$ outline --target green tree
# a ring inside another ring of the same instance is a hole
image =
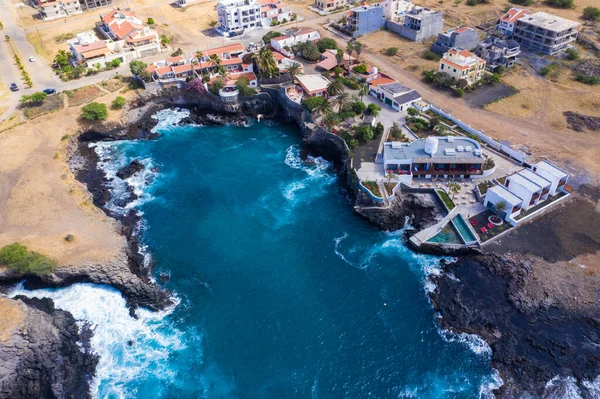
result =
[[[236,82],[236,87],[239,91],[242,96],[251,96],[256,94],[256,90],[253,88],[249,86],[250,82],[248,78],[244,76],[241,76]]]
[[[597,21],[600,17],[600,8],[594,7],[585,7],[583,11],[583,18],[587,20],[593,21]]]
[[[373,139],[374,135],[373,131],[370,126],[366,125],[358,126],[355,130],[355,136],[358,140],[360,142],[364,143],[372,139]]]
[[[108,110],[105,104],[100,103],[96,102],[92,102],[82,107],[82,111],[81,118],[92,121],[105,120],[108,116]]]
[[[149,25],[153,25],[155,24],[155,20],[151,17],[148,17],[147,20],[147,24]]]
[[[407,110],[408,115],[413,116],[413,117],[419,115],[419,111],[415,108],[411,107],[410,106]]]
[[[338,66],[343,64],[344,56],[344,52],[343,50],[338,48],[336,51],[336,58],[337,64]]]
[[[268,45],[271,43],[271,39],[281,36],[283,35],[280,32],[276,31],[270,31],[262,37],[263,42],[267,45]]]
[[[398,47],[390,47],[385,50],[385,54],[389,56],[393,56],[397,55],[398,51]]]
[[[323,101],[319,103],[317,103],[316,107],[314,107],[312,112],[315,117],[322,116],[332,112],[333,111],[330,103],[327,99],[323,99]]]
[[[214,80],[209,89],[212,94],[218,95],[220,90],[224,88],[225,86],[225,82],[221,76],[217,76]]]
[[[330,38],[321,38],[317,43],[318,50],[322,53],[329,49],[337,50],[338,48],[337,42],[334,39]]]
[[[39,276],[51,273],[56,269],[57,265],[54,260],[44,255],[28,250],[26,246],[18,243],[12,243],[14,244],[7,245],[0,249],[0,265],[5,265],[10,269],[26,275],[37,275]]]
[[[453,182],[449,184],[449,191],[452,195],[451,199],[454,200],[454,196],[461,191],[462,187],[461,185],[455,182]]]
[[[308,41],[306,42],[301,44],[300,47],[302,55],[303,58],[309,61],[317,61],[321,59],[321,54],[316,44],[312,42]]]
[[[567,48],[565,52],[566,52],[568,61],[569,60],[576,60],[580,58],[579,52],[574,48]]]
[[[123,61],[119,58],[117,58],[111,61],[111,66],[112,68],[116,68],[119,67],[122,62]]]
[[[357,101],[352,104],[352,111],[359,115],[363,113],[367,108],[367,106],[361,101]]]
[[[297,63],[293,63],[287,70],[287,73],[290,77],[293,83],[294,82],[297,76],[303,73],[303,69],[301,64]]]
[[[130,68],[130,72],[134,75],[139,77],[145,80],[146,79],[150,77],[150,74],[146,69],[148,65],[144,62],[139,60],[134,60],[129,63]]]
[[[111,104],[111,108],[116,109],[121,109],[125,106],[126,102],[126,100],[125,98],[121,96],[117,96],[112,102]]]
[[[344,105],[349,102],[350,96],[348,93],[342,92],[335,97],[331,101],[333,106],[338,108],[338,114],[341,114]]]
[[[54,60],[55,63],[59,65],[59,67],[64,68],[68,66],[69,66],[69,61],[71,57],[71,53],[65,50],[59,50]]]
[[[341,119],[338,114],[331,112],[328,113],[324,115],[323,121],[324,125],[329,129],[331,129],[336,126],[341,122]]]
[[[359,61],[359,57],[363,50],[363,44],[360,42],[356,41],[354,44],[354,50],[356,53],[356,57],[358,63]]]
[[[312,112],[313,111],[324,103],[325,99],[326,98],[318,96],[316,97],[310,97],[305,100],[304,103],[305,108]]]
[[[337,79],[336,79],[332,81],[328,84],[327,91],[331,96],[336,96],[344,91],[344,86],[341,80]]]
[[[370,114],[376,117],[377,116],[378,116],[382,108],[376,104],[372,103],[368,105],[367,110]]]
[[[348,42],[345,50],[349,57],[351,57],[355,49],[354,44],[353,42]],[[347,61],[350,62],[350,61],[351,60]]]
[[[502,200],[501,200],[495,204],[495,207],[498,212],[498,213],[502,215],[508,208],[508,204],[506,201]]]
[[[18,100],[22,103],[41,104],[47,98],[47,94],[43,92],[37,92],[30,95],[24,95]]]
[[[454,91],[455,96],[459,97],[463,97],[465,93],[465,91],[464,90],[460,88],[456,88]]]
[[[267,47],[262,47],[257,54],[255,52],[253,57],[260,70],[260,74],[264,77],[270,78],[274,76],[278,75],[279,71],[275,60],[272,51]]]

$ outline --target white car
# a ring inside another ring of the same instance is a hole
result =
[[[30,63],[31,62],[35,62],[36,61],[35,57],[31,56],[29,58]]]

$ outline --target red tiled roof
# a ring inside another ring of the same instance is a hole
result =
[[[528,14],[528,12],[526,9],[512,8],[511,7],[501,18],[502,21],[510,23],[514,23],[520,18]]]
[[[244,52],[245,50],[244,46],[241,43],[237,42],[239,43],[234,43],[224,46],[210,49],[202,51],[203,56],[208,56],[213,55],[215,54],[220,55],[224,53],[239,52]]]
[[[167,60],[168,63],[173,63],[181,61],[184,61],[184,57],[182,56],[175,56],[173,57],[168,57]]]
[[[111,23],[115,20],[115,14],[118,13],[125,15],[125,16],[136,17],[135,13],[130,11],[126,11],[114,9],[100,18],[107,25]]]
[[[154,31],[150,31],[150,33],[143,35],[139,34],[139,32],[135,35],[130,36],[126,38],[127,42],[135,42],[153,39],[154,38],[158,38],[158,33]]]
[[[152,73],[159,68],[156,65],[152,64],[151,64],[147,66],[146,70],[148,73]]]
[[[468,27],[460,27],[456,29],[455,32],[460,33],[469,31],[473,30],[472,28]]]
[[[86,44],[74,46],[75,51],[81,54],[91,51],[101,49],[109,49],[104,41],[96,41],[88,44]]]
[[[156,69],[155,72],[158,76],[161,76],[167,73],[173,72],[170,66],[164,66],[166,67],[161,67]]]
[[[383,85],[393,83],[396,81],[386,76],[382,76],[377,78],[376,78],[368,82],[369,86],[378,87],[379,85]]]
[[[285,56],[280,53],[276,51],[273,51],[272,53],[273,57],[276,61],[280,61],[287,57],[285,57]]]
[[[192,65],[188,64],[183,64],[185,65],[173,66],[172,69],[174,74],[177,74],[190,71],[192,70]]]

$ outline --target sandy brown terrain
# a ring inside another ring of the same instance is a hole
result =
[[[3,320],[0,324],[0,342],[6,342],[11,336],[15,328],[21,325],[24,315],[22,308],[22,303],[2,297],[0,297],[0,320]]]
[[[17,241],[23,243],[33,250],[52,256],[61,264],[77,265],[83,262],[101,263],[120,254],[125,245],[125,239],[117,233],[115,222],[91,204],[88,193],[84,186],[74,179],[65,161],[67,142],[65,135],[72,134],[86,125],[78,121],[80,107],[70,107],[24,123],[0,134],[0,184],[0,246]],[[120,93],[118,91],[104,96],[96,100],[108,103]],[[117,120],[121,117],[122,111],[110,111],[110,120]],[[66,242],[64,238],[68,233],[74,236],[73,242]],[[134,92],[129,92],[125,95],[131,96]]]

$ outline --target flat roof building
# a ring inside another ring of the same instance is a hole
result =
[[[549,55],[553,55],[560,51],[565,50],[570,44],[576,40],[580,23],[543,12],[537,12],[537,13],[521,17],[516,22],[513,33],[513,40],[517,41],[522,47],[532,49]]]
[[[303,74],[297,76],[296,79],[298,83],[302,89],[304,94],[309,97],[323,96],[327,96],[327,88],[331,82],[327,79],[321,75],[317,74]]]
[[[484,206],[493,210],[499,214],[503,219],[507,221],[511,218],[517,217],[521,212],[523,201],[520,197],[511,192],[503,186],[496,185],[488,189],[485,195]]]
[[[549,194],[553,196],[557,194],[563,190],[569,176],[568,173],[547,161],[541,161],[531,167],[532,171],[541,176],[547,180],[551,183]]]
[[[476,30],[470,27],[459,27],[439,33],[436,42],[434,42],[431,49],[434,52],[441,55],[448,51],[451,48],[458,47],[470,50],[474,50],[477,46],[479,42],[479,35]]]

